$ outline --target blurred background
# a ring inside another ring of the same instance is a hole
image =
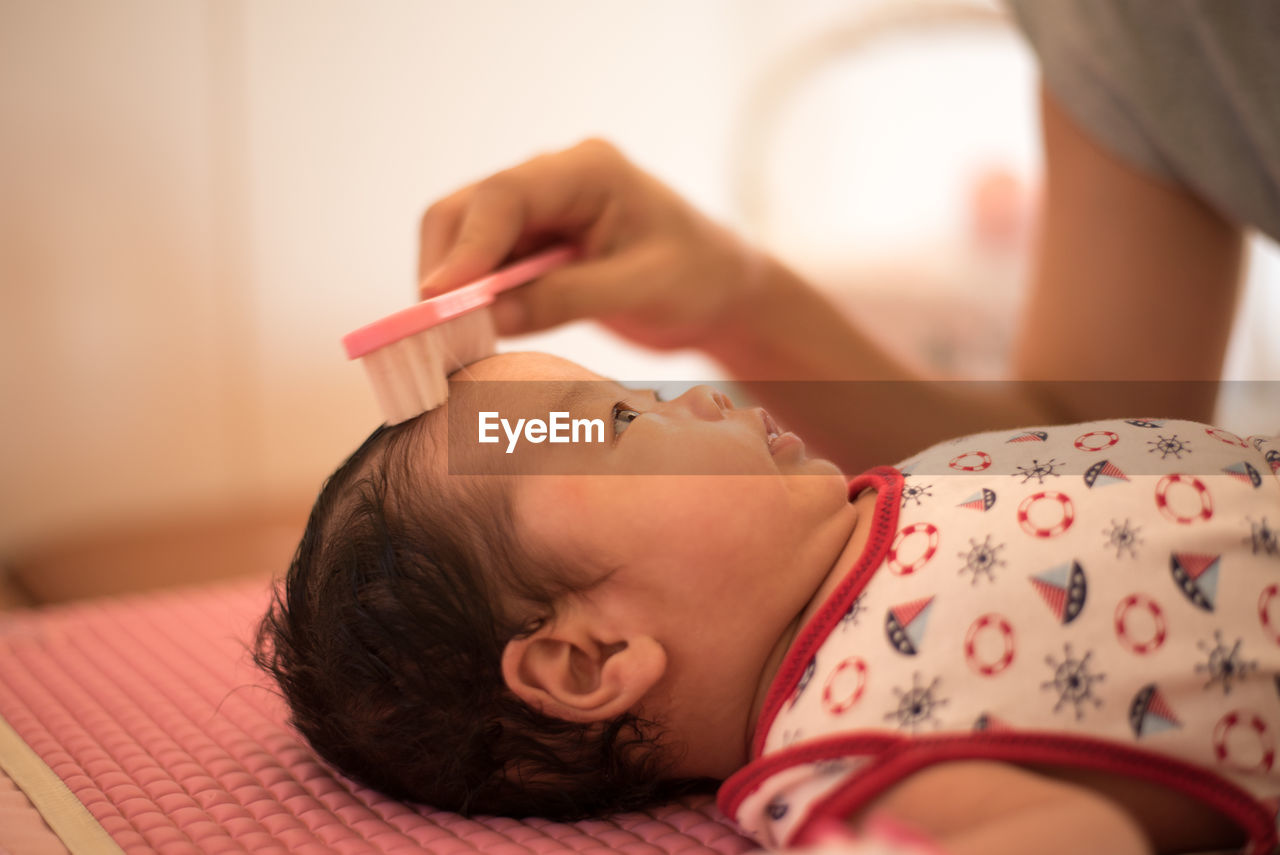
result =
[[[1034,63],[994,3],[849,0],[649,0],[643,4],[586,0],[380,0],[1,0],[0,5],[0,259],[4,298],[0,324],[0,604],[36,603],[284,569],[321,480],[379,421],[362,373],[341,356],[340,335],[413,299],[418,218],[430,201],[493,171],[593,135],[608,138],[705,210],[788,260],[920,363],[955,376],[999,377],[1018,303],[1039,172]],[[716,367],[691,354],[649,354],[583,324],[503,346],[551,350],[623,379],[715,379]],[[1280,377],[1280,342],[1264,321],[1280,315],[1280,262],[1274,247],[1255,240],[1245,306],[1229,357],[1229,378]],[[1219,421],[1238,432],[1272,430],[1247,396],[1226,395]]]

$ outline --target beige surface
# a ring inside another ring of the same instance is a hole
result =
[[[5,561],[5,584],[0,584],[0,608],[46,604],[248,576],[270,577],[285,572],[302,533],[310,501],[303,500],[264,507],[230,508],[198,514],[176,514],[37,543],[11,554]]]
[[[635,4],[391,3],[374,14],[355,0],[258,4],[242,0],[119,0],[115,2],[18,0],[4,3],[0,31],[0,110],[6,119],[0,164],[0,244],[4,297],[0,333],[0,551],[106,525],[128,524],[176,509],[269,500],[314,490],[377,423],[376,407],[359,368],[346,363],[338,339],[354,327],[407,304],[414,294],[417,220],[429,202],[473,178],[592,134],[606,134],[655,159],[686,188],[717,186],[734,81],[724,54],[732,48],[734,5],[666,0]],[[641,121],[631,90],[667,119]],[[663,63],[653,63],[653,44],[662,44]],[[704,146],[687,146],[686,135],[710,141]]]
[[[0,853],[19,855],[68,855],[68,851],[41,816],[32,803],[7,774],[0,770]]]
[[[4,719],[0,719],[0,852],[27,855],[121,855],[121,850],[100,825],[57,776],[13,730]]]

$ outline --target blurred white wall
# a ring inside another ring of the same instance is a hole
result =
[[[289,455],[266,453],[260,464],[268,489],[283,488],[316,476],[317,460],[331,468],[377,421],[361,372],[339,359],[338,338],[349,329],[406,305],[415,292],[417,220],[429,202],[493,171],[595,134],[612,138],[711,210],[726,208],[722,162],[734,94],[741,85],[729,2],[588,3],[571,0],[535,4],[489,1],[412,3],[298,2],[246,3],[242,6],[244,177],[249,259],[246,268],[259,353],[257,383],[263,449],[290,449]],[[594,362],[589,342],[574,347],[581,359]]]
[[[6,0],[0,7],[0,276],[0,549],[177,510],[305,500],[378,420],[359,369],[344,362],[337,339],[349,329],[407,303],[414,291],[417,221],[428,202],[494,170],[589,136],[607,137],[710,213],[737,226],[837,289],[869,264],[930,257],[936,264],[911,280],[937,288],[938,269],[973,271],[966,244],[973,169],[995,167],[1032,192],[1038,167],[1032,123],[1033,69],[1020,43],[999,28],[896,38],[823,66],[761,117],[761,93],[815,41],[879,4],[868,0],[654,0],[632,4],[591,0],[381,0]],[[553,350],[623,379],[711,378],[716,370],[699,357],[658,357],[621,345],[588,324],[506,345]],[[767,212],[752,217],[742,204],[743,168],[758,176]]]
[[[496,0],[358,3],[353,0],[121,0],[117,2],[12,0],[0,7],[0,110],[5,126],[0,172],[0,238],[5,304],[0,313],[0,390],[4,403],[0,479],[0,547],[172,510],[305,497],[378,421],[360,371],[343,360],[337,339],[353,327],[406,304],[415,290],[417,219],[430,200],[494,170],[591,135],[609,136],[712,213],[725,213],[724,150],[743,73],[733,0],[633,4]],[[578,351],[600,344],[588,334]]]
[[[0,119],[4,124],[0,176],[0,261],[4,298],[0,310],[0,398],[3,408],[0,448],[0,542],[5,545],[85,522],[173,505],[217,501],[247,489],[248,457],[240,440],[246,419],[239,375],[226,366],[243,364],[244,286],[225,281],[225,190],[243,179],[227,171],[220,149],[226,126],[210,105],[218,69],[211,56],[209,10],[201,3],[80,3],[8,2],[0,7]]]

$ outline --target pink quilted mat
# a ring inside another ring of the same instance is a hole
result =
[[[75,605],[38,613],[0,614],[0,714],[69,788],[125,852],[202,853],[428,852],[442,855],[544,853],[740,853],[753,848],[716,811],[709,798],[607,819],[570,824],[502,819],[475,820],[392,801],[353,784],[324,767],[286,725],[283,705],[252,666],[247,652],[252,629],[267,600],[265,583],[257,582]]]

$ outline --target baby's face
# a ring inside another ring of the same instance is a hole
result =
[[[803,444],[791,434],[771,441],[772,423],[762,409],[735,409],[724,396],[703,385],[665,403],[615,384],[573,363],[544,354],[502,354],[479,362],[454,377],[447,406],[449,469],[510,473],[520,535],[579,566],[595,568],[595,580],[608,583],[592,590],[619,620],[661,637],[685,668],[711,668],[704,678],[714,680],[744,669],[756,675],[772,644],[803,609],[847,542],[853,521],[845,478],[831,462],[806,457]],[[513,426],[519,418],[547,418],[552,411],[568,411],[573,418],[604,420],[604,441],[555,444],[519,441],[508,456],[509,439],[499,427],[497,443],[478,443],[480,413],[495,412]]]
[[[829,461],[807,457],[803,442],[793,434],[783,432],[763,408],[737,409],[727,396],[708,386],[696,386],[672,401],[659,401],[653,391],[630,389],[570,361],[543,353],[510,353],[487,358],[456,373],[450,380],[451,396],[447,407],[449,471],[454,474],[662,475],[722,475],[817,476],[844,482],[837,468]],[[527,426],[536,419],[549,425],[557,412],[559,441],[552,441]],[[576,432],[570,428],[574,421],[582,423]]]
[[[736,409],[726,396],[708,386],[697,386],[671,401],[659,401],[653,392],[629,389],[569,361],[538,352],[495,355],[471,366],[452,378],[446,444],[451,475],[498,474],[519,476],[512,482],[531,525],[569,512],[578,523],[588,518],[607,529],[652,530],[660,526],[663,540],[708,538],[704,523],[714,519],[717,529],[734,528],[738,519],[756,548],[780,531],[807,530],[847,503],[846,480],[831,462],[806,456],[802,440],[781,430],[762,408]],[[549,424],[553,413],[561,413],[558,443],[516,427],[536,419]],[[570,429],[573,421],[583,423],[580,431]]]

